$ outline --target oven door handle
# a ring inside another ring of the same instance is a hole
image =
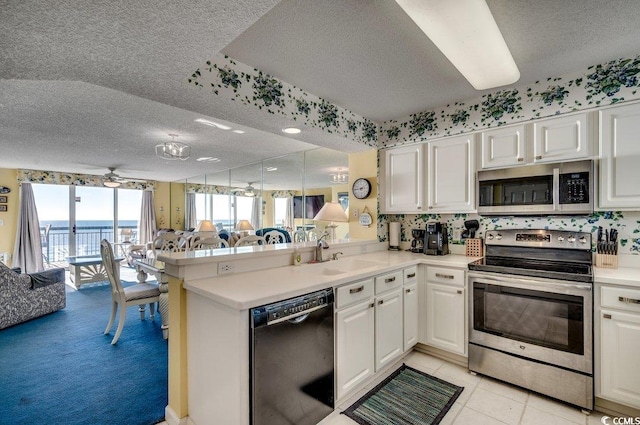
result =
[[[561,284],[546,280],[544,281],[540,281],[528,279],[524,279],[519,277],[510,277],[506,278],[497,276],[489,276],[469,273],[469,279],[479,279],[488,283],[495,282],[503,282],[507,287],[509,283],[518,283],[526,285],[538,285],[542,284],[546,287],[550,287],[562,289],[572,288],[577,290],[592,291],[592,285],[572,283],[565,283]]]

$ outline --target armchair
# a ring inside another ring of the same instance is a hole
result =
[[[66,307],[65,272],[62,268],[51,269],[43,272],[27,274],[21,274],[0,263],[0,330],[59,310]]]

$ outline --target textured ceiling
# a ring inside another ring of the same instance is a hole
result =
[[[265,158],[322,146],[349,152],[367,149],[358,143],[313,128],[294,138],[282,136],[280,129],[293,123],[285,117],[279,117],[187,85],[187,76],[221,51],[244,64],[263,70],[314,95],[321,97],[366,118],[381,121],[479,96],[393,1],[331,0],[254,0],[178,1],[94,2],[63,0],[10,0],[3,2],[0,23],[0,152],[0,168],[31,168],[97,174],[105,172],[107,166],[117,166],[120,175],[169,181],[222,171]],[[636,0],[597,1],[591,0],[487,0],[521,71],[521,84],[560,75],[621,57],[639,54],[640,16]],[[168,133],[180,134],[179,140],[193,145],[193,156],[216,156],[224,159],[218,164],[158,160],[153,153],[153,145],[168,139]],[[196,124],[193,120],[201,117],[224,122],[247,133],[239,135]]]

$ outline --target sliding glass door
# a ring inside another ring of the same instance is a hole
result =
[[[75,212],[70,210],[71,222],[71,228],[74,238],[75,246],[70,247],[70,251],[75,253],[76,256],[87,256],[100,255],[100,240],[105,239],[110,241],[114,241],[115,218],[114,201],[114,189],[103,187],[75,186],[71,186],[71,189],[75,189]]]

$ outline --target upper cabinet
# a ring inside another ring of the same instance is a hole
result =
[[[380,174],[383,187],[380,194],[383,199],[380,200],[380,208],[386,213],[418,213],[424,211],[425,187],[423,174],[424,170],[424,144],[416,144],[383,150],[380,155]]]
[[[605,209],[614,208],[618,210],[637,210],[640,203],[640,149],[640,104],[636,103],[630,105],[608,108],[600,111],[600,158],[599,207]]]
[[[475,207],[475,134],[461,136],[429,142],[428,147],[428,213],[453,213],[474,211]]]
[[[530,124],[523,124],[491,129],[481,132],[480,152],[480,162],[479,166],[483,169],[507,167],[537,163],[558,162],[591,158],[592,153],[593,119],[590,113],[586,112],[539,120]]]
[[[525,125],[518,125],[516,126],[504,127],[488,130],[481,133],[481,167],[484,169],[520,165],[525,163]]]
[[[591,154],[590,143],[590,131],[589,113],[582,113],[541,120],[533,123],[533,163],[552,162],[559,162],[568,160],[589,158]]]

